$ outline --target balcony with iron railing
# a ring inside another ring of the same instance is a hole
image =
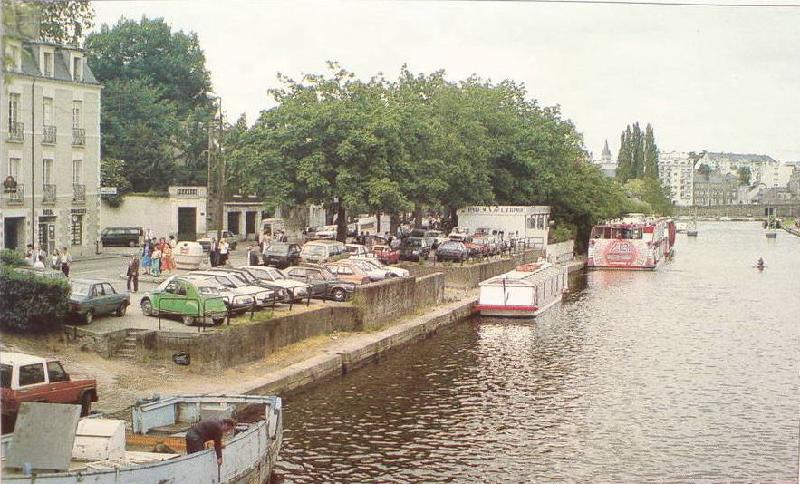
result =
[[[43,129],[42,144],[56,144],[56,136],[57,132],[56,127],[57,126],[45,125],[44,124]]]
[[[24,123],[20,122],[10,122],[8,130],[8,140],[16,142],[24,142]]]
[[[76,203],[81,203],[79,204],[85,203],[85,185],[79,184],[73,184],[73,202]]]
[[[73,128],[72,133],[72,146],[85,146],[85,129]]]
[[[22,205],[24,202],[24,187],[22,183],[17,183],[15,189],[11,190],[6,193],[7,199],[7,203],[10,205]]]
[[[50,184],[43,184],[42,201],[43,204],[55,204],[56,200],[56,185]]]

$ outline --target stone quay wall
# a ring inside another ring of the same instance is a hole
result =
[[[445,276],[440,272],[417,277],[403,278],[393,278],[367,285],[357,287],[353,299],[353,305],[356,310],[357,325],[361,328],[367,330],[371,330],[389,321],[441,303],[444,299],[445,281]]]
[[[485,280],[512,270],[519,265],[537,261],[539,257],[544,257],[544,250],[532,249],[499,259],[471,264],[461,264],[439,263],[435,265],[427,264],[423,265],[412,263],[406,263],[400,264],[409,270],[413,276],[418,277],[437,272],[443,273],[445,277],[445,286],[449,288],[466,289],[476,288],[481,281]]]

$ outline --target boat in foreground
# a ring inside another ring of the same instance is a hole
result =
[[[532,318],[541,314],[560,301],[568,286],[568,271],[566,267],[552,264],[547,262],[519,265],[515,270],[486,280],[479,284],[480,290],[479,300],[474,309],[483,316],[517,317]]]
[[[587,256],[587,267],[597,269],[648,270],[653,270],[667,257],[671,255],[674,247],[676,236],[676,228],[672,219],[666,218],[647,218],[642,214],[629,214],[625,218],[594,226],[592,230]]]
[[[280,450],[283,428],[281,398],[274,396],[227,395],[181,395],[139,402],[131,408],[131,421],[86,417],[78,422],[68,470],[58,471],[42,471],[9,466],[7,457],[14,452],[14,433],[3,437],[3,482],[63,484],[84,483],[100,484],[179,483],[268,483]],[[223,461],[219,467],[213,447],[190,455],[185,453],[185,434],[190,427],[199,420],[211,417],[232,418],[238,421],[233,436],[224,440]]]

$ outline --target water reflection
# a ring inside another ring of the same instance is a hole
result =
[[[655,273],[595,272],[571,281],[573,290],[547,317],[532,324],[511,320],[475,320],[457,326],[413,347],[394,352],[384,361],[288,399],[286,406],[286,437],[278,472],[289,482],[527,481],[572,480],[592,481],[691,480],[796,480],[798,443],[798,315],[800,311],[800,239],[781,233],[776,241],[767,241],[756,223],[703,224],[696,241],[679,235],[677,257]],[[751,266],[762,255],[769,266],[762,274]]]

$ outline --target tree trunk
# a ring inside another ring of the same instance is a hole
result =
[[[399,227],[400,223],[400,216],[399,214],[395,212],[390,215],[390,228],[389,232],[391,236],[396,236],[398,227]]]
[[[382,212],[378,211],[376,215],[377,220],[376,225],[376,232],[377,236],[382,234],[381,228],[381,224]]]
[[[337,218],[337,240],[338,240],[344,243],[346,242],[347,234],[347,226],[346,211],[343,203],[341,201],[338,203]]]
[[[414,227],[417,228],[421,228],[422,224],[422,208],[420,204],[415,202],[413,214],[414,222]]]

